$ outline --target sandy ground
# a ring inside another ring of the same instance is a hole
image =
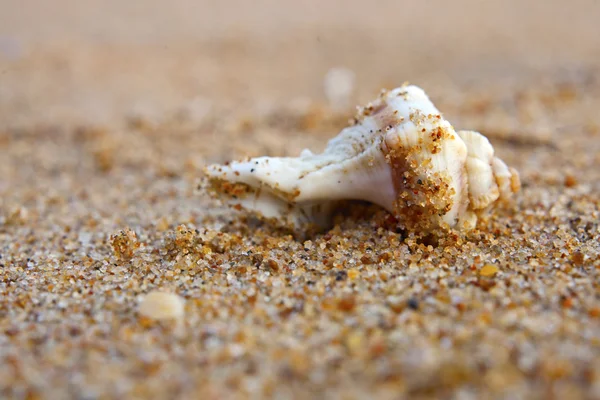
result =
[[[75,1],[0,1],[0,384],[0,398],[368,398],[600,398],[600,34],[598,1],[404,1],[359,2],[355,1]],[[358,104],[407,80],[424,87],[454,126],[479,130],[490,138],[501,158],[520,171],[523,187],[512,207],[495,213],[467,235],[451,235],[438,243],[415,242],[396,230],[384,211],[358,203],[339,215],[332,230],[301,239],[270,223],[224,209],[195,187],[204,165],[250,155],[296,155],[305,147],[319,151],[353,113],[352,108],[334,111],[323,94],[323,78],[330,67],[346,66],[356,73],[356,90],[350,102]],[[139,302],[153,289],[175,293],[185,301],[184,317],[177,320],[157,321],[141,312]]]

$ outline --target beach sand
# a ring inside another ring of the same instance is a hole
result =
[[[50,3],[9,0],[0,6],[0,398],[392,398],[600,398],[600,52],[599,3],[592,1],[414,2],[302,1],[140,1],[56,0]],[[438,242],[418,241],[397,230],[388,214],[369,204],[351,204],[339,212],[333,229],[301,237],[282,226],[225,207],[197,188],[205,164],[261,155],[297,155],[305,147],[319,152],[355,112],[351,107],[333,109],[323,93],[323,78],[331,67],[346,67],[357,75],[351,104],[360,104],[406,81],[423,87],[456,128],[479,130],[490,139],[500,157],[520,172],[523,187],[511,206],[497,210],[468,234],[451,233]]]

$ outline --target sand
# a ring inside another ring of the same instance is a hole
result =
[[[600,53],[597,2],[426,2],[274,2],[144,2],[56,0],[51,8],[30,0],[0,3],[0,378],[0,397],[7,398],[562,398],[600,398]],[[489,138],[501,158],[520,172],[523,187],[512,206],[497,211],[466,235],[451,233],[438,242],[416,240],[396,229],[388,214],[368,204],[351,204],[340,212],[332,229],[302,237],[269,221],[224,207],[197,187],[204,164],[258,155],[296,155],[305,147],[318,151],[344,126],[354,110],[327,104],[322,81],[331,67],[347,67],[357,76],[351,104],[359,104],[407,80],[424,88],[455,127],[479,130]],[[143,301],[153,292],[170,293],[171,306],[155,307]]]

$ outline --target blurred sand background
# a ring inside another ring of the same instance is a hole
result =
[[[600,397],[600,1],[505,1],[207,0],[0,0],[0,397],[5,398],[382,398],[480,398],[591,399]],[[382,211],[357,204],[337,219],[336,227],[303,241],[272,225],[224,209],[195,188],[204,164],[258,155],[297,155],[305,146],[317,151],[347,123],[353,108],[333,110],[323,91],[324,75],[333,67],[346,67],[357,75],[351,105],[370,100],[382,87],[393,88],[406,81],[422,86],[455,127],[479,130],[489,137],[498,155],[521,174],[523,187],[511,209],[498,210],[466,236],[450,236],[436,245],[407,239]],[[186,302],[181,321],[156,321],[144,314],[138,303],[152,290],[170,291]]]
[[[164,111],[176,107],[199,96],[218,102],[247,102],[274,101],[304,96],[322,97],[322,78],[329,68],[339,66],[350,68],[357,73],[357,87],[369,96],[383,85],[390,86],[409,80],[430,88],[441,80],[451,84],[496,82],[500,80],[596,66],[600,63],[597,18],[600,13],[600,4],[595,0],[561,1],[400,1],[384,0],[373,3],[356,1],[330,0],[277,1],[273,0],[243,1],[125,1],[61,0],[49,2],[30,0],[3,0],[0,5],[0,121],[3,125],[38,121],[53,122],[68,119],[104,122],[137,106]]]

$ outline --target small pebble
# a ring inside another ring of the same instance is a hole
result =
[[[419,301],[415,298],[410,298],[407,303],[408,307],[414,310],[418,310],[419,306]]]
[[[348,277],[352,280],[354,280],[359,277],[360,273],[359,271],[355,269],[352,269],[348,271]]]
[[[569,174],[565,176],[564,185],[567,187],[573,187],[577,185],[578,183],[577,178],[576,180],[575,176]]]
[[[354,90],[355,75],[354,72],[346,68],[332,68],[326,73],[324,80],[324,88],[325,94],[330,104],[335,108],[341,109],[349,106],[350,102],[350,98]]]
[[[487,264],[483,266],[479,272],[479,276],[480,275],[484,277],[493,277],[499,272],[499,268],[496,266],[492,264]]]
[[[138,310],[141,315],[153,319],[160,320],[175,319],[183,317],[185,304],[184,299],[177,295],[172,293],[156,291],[153,291],[142,298]]]
[[[346,279],[348,275],[349,274],[345,271],[338,271],[336,274],[336,281],[342,281]]]

